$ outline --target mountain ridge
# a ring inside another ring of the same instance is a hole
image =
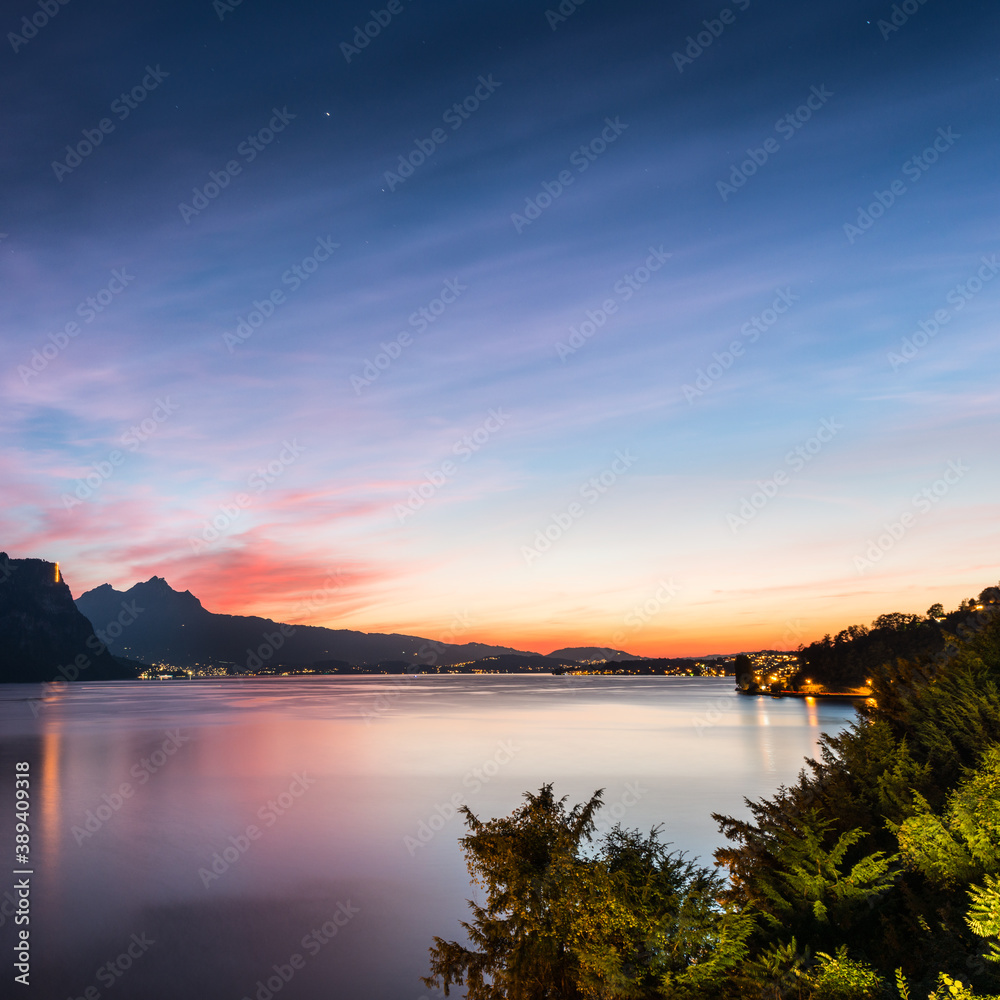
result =
[[[364,666],[402,659],[416,667],[448,666],[493,656],[512,655],[537,657],[540,653],[481,643],[454,644],[398,633],[367,633],[355,630],[283,623],[268,618],[218,614],[206,610],[198,598],[189,591],[175,591],[164,578],[155,576],[122,592],[105,583],[84,593],[76,601],[76,607],[91,621],[99,638],[106,642],[113,653],[149,663],[163,663],[183,669],[201,665],[222,665],[237,673],[269,666],[309,666],[322,661],[340,660]],[[114,621],[124,607],[129,609],[135,620],[117,635],[112,635],[102,623]]]
[[[646,657],[607,647],[589,646],[591,647],[568,647],[555,650],[545,655],[551,658],[567,658],[581,662],[593,661],[600,662],[624,660],[632,661],[646,659]]]
[[[117,680],[135,678],[133,668],[116,661],[106,646],[95,633],[91,623],[76,606],[58,564],[39,559],[10,559],[5,552],[0,552],[0,681],[18,683],[58,682],[77,680]],[[116,618],[109,625],[120,624]]]

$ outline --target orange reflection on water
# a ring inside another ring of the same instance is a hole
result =
[[[40,850],[36,849],[36,858],[44,858],[47,873],[53,877],[58,875],[60,856],[60,838],[59,831],[62,800],[61,761],[62,737],[53,727],[44,727],[41,739],[41,768],[39,779],[40,794],[37,798],[40,804]]]
[[[808,695],[805,699],[807,710],[807,717],[808,723],[811,728],[818,728],[819,724],[819,716],[817,702],[817,698]]]

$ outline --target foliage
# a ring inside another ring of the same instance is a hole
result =
[[[644,1000],[648,998],[859,1000],[880,996],[981,997],[1000,989],[1000,588],[987,588],[978,599],[947,615],[885,615],[807,648],[837,668],[863,669],[874,694],[853,725],[835,736],[823,736],[817,760],[808,760],[796,783],[761,801],[747,801],[749,818],[714,816],[730,844],[715,853],[726,880],[666,849],[656,828],[646,835],[617,828],[597,843],[590,842],[601,793],[569,810],[547,784],[508,817],[482,822],[464,809],[469,832],[462,840],[472,876],[487,894],[483,904],[473,903],[466,946],[436,938],[427,986],[466,985],[469,1000]],[[960,969],[971,984],[952,978]]]
[[[800,951],[795,937],[785,944],[773,944],[759,952],[738,970],[735,977],[741,997],[753,997],[762,1000],[782,1000],[787,997],[802,997],[808,982],[806,970],[810,960],[809,950]]]
[[[1000,1000],[998,997],[981,995],[975,993],[961,981],[954,979],[945,973],[941,973],[938,978],[936,990],[928,996],[928,1000]]]
[[[447,996],[451,985],[467,985],[469,1000],[508,998],[515,1000],[542,1000],[549,997],[580,997],[576,984],[579,977],[579,960],[566,943],[572,933],[577,900],[573,898],[578,882],[574,869],[586,864],[580,857],[581,842],[590,839],[602,792],[567,812],[564,799],[556,801],[550,785],[544,785],[537,795],[525,793],[526,803],[508,817],[481,823],[466,806],[462,809],[469,832],[461,841],[472,880],[487,892],[485,905],[470,902],[474,918],[471,923],[462,922],[472,948],[435,937],[428,988],[442,985]]]
[[[995,752],[1000,739],[1000,614],[992,607],[966,620],[962,636],[951,636],[940,654],[890,662],[872,673],[875,701],[846,732],[824,739],[820,760],[810,761],[797,784],[762,802],[749,802],[751,820],[715,816],[732,845],[718,851],[715,858],[729,869],[731,880],[724,898],[738,908],[764,914],[764,931],[751,941],[752,952],[795,937],[817,951],[831,952],[844,945],[886,977],[899,965],[910,975],[930,982],[940,969],[964,967],[968,956],[982,948],[966,918],[971,881],[995,869],[991,853],[998,841]],[[813,903],[831,896],[840,907],[826,925]],[[836,885],[850,879],[853,898],[837,899]],[[932,877],[934,864],[950,877]],[[867,885],[856,878],[867,871],[871,877]]]
[[[1000,748],[994,747],[985,753],[980,767],[949,796],[946,808],[941,816],[935,815],[925,799],[919,793],[914,796],[914,814],[896,829],[902,856],[911,867],[922,872],[929,881],[952,884],[977,880],[984,874],[1000,872]]]
[[[908,984],[903,974],[902,969],[896,969],[895,974],[896,986],[901,1000],[910,1000],[910,993]]]
[[[464,809],[469,833],[461,841],[473,879],[487,893],[484,904],[470,903],[474,920],[463,924],[470,946],[436,938],[431,953],[431,975],[423,981],[430,988],[466,985],[469,999],[546,1000],[550,998],[598,998],[693,997],[722,986],[728,973],[745,955],[745,940],[751,929],[751,919],[725,910],[714,901],[721,888],[720,876],[692,864],[660,842],[656,828],[648,836],[616,827],[602,839],[593,855],[584,854],[584,842],[590,840],[601,793],[569,810],[546,784],[510,816],[483,822]]]
[[[987,874],[984,886],[974,886],[968,891],[972,903],[966,915],[966,920],[971,930],[980,937],[987,939],[989,947],[985,957],[992,962],[1000,962],[1000,878]]]
[[[923,617],[895,612],[877,617],[869,628],[863,625],[852,625],[832,637],[828,635],[799,650],[800,669],[791,679],[792,685],[800,685],[806,677],[828,689],[842,691],[864,686],[871,674],[887,661],[900,657],[909,658],[926,652],[935,653],[944,647],[945,641],[941,625],[932,617]]]
[[[580,988],[584,996],[599,998],[699,996],[705,988],[722,983],[727,972],[746,954],[744,942],[752,927],[749,919],[722,911],[715,900],[723,880],[716,874],[691,864],[659,842],[658,829],[645,836],[616,827],[603,839],[596,858],[585,868],[585,882],[577,887],[576,897],[582,901],[573,924],[572,947],[580,959]]]
[[[824,953],[818,953],[819,964],[818,969],[811,977],[813,990],[812,995],[813,1000],[873,1000],[881,995],[883,990],[883,980],[869,965],[849,959],[846,947],[841,947],[834,956]]]

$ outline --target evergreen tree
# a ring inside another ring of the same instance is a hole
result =
[[[995,606],[964,619],[964,637],[946,636],[946,648],[908,660],[894,660],[872,673],[874,703],[864,709],[857,723],[835,737],[824,737],[820,761],[809,761],[797,784],[762,802],[750,802],[751,820],[715,816],[733,845],[716,852],[717,860],[728,867],[732,880],[724,898],[744,911],[762,914],[759,931],[751,941],[752,955],[794,939],[827,953],[847,944],[855,958],[869,962],[885,977],[900,965],[906,974],[932,985],[939,970],[964,970],[976,947],[968,921],[970,879],[987,871],[982,862],[960,866],[961,849],[971,856],[994,836],[984,811],[974,812],[968,797],[954,794],[1000,742],[1000,616]],[[932,862],[954,872],[952,881],[931,878],[931,859],[921,869],[917,863],[919,845],[940,847]],[[979,899],[979,927],[988,927],[992,895],[986,884]],[[826,902],[831,893],[838,911],[826,925],[813,904]],[[844,881],[861,894],[854,897],[837,898],[836,887]],[[976,974],[984,985],[1000,985],[987,969]],[[971,795],[983,795],[990,779],[983,774]],[[901,846],[904,865],[891,864]],[[941,846],[944,837],[953,845],[949,855]]]
[[[821,751],[793,785],[760,802],[748,801],[750,819],[715,816],[731,844],[716,852],[716,863],[728,869],[728,881],[666,849],[656,828],[647,835],[617,828],[596,843],[591,842],[602,793],[568,810],[546,784],[508,817],[482,822],[464,808],[468,833],[462,840],[471,874],[487,895],[465,927],[467,945],[435,938],[427,986],[466,986],[469,1000],[732,1000],[736,999],[863,1000],[880,996],[919,997],[976,999],[978,990],[1000,988],[1000,588],[989,588],[980,599],[984,610],[959,609],[931,622],[895,613],[812,644],[812,653],[855,669],[863,662],[874,694],[851,727],[821,740]]]
[[[462,924],[469,938],[468,946],[436,937],[431,952],[431,975],[422,981],[431,989],[465,984],[469,1000],[598,1000],[633,1000],[723,995],[729,988],[732,970],[744,956],[752,921],[717,904],[722,882],[717,874],[695,866],[660,842],[656,828],[647,836],[617,826],[586,854],[602,793],[568,811],[547,784],[508,817],[482,822],[464,808],[469,833],[461,841],[473,879],[487,893],[483,905],[470,902],[474,920]]]

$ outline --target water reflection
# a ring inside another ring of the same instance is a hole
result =
[[[35,689],[9,687],[0,692],[2,779],[10,781],[12,759],[29,759],[38,778],[36,849],[44,875],[35,902],[40,944],[39,995],[59,998],[112,989],[97,973],[103,967],[118,999],[251,997],[280,970],[294,969],[280,996],[308,1000],[337,994],[418,1000],[431,934],[455,934],[471,890],[459,848],[461,803],[484,817],[510,812],[524,792],[550,780],[575,802],[604,786],[608,820],[646,829],[661,822],[674,846],[705,857],[721,842],[710,812],[743,813],[743,796],[762,797],[794,779],[822,730],[837,731],[853,716],[850,705],[739,697],[726,679],[421,676],[71,685],[33,717],[25,697],[39,697]]]
[[[804,699],[806,706],[808,724],[816,730],[819,726],[819,715],[817,707],[817,698],[809,696]]]

